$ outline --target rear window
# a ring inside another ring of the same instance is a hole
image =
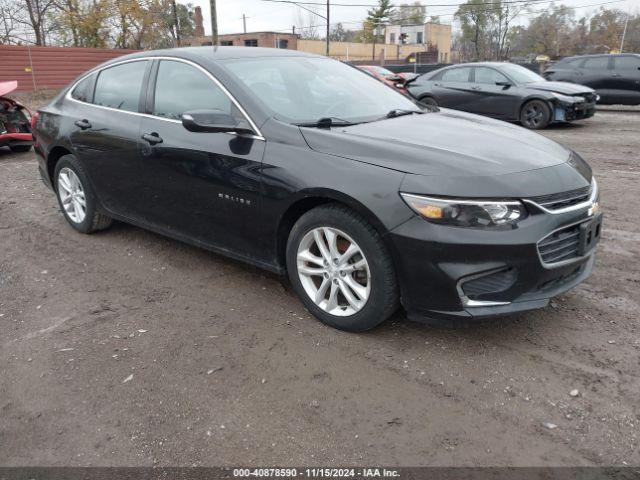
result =
[[[139,103],[140,93],[147,64],[147,61],[137,61],[123,64],[108,68],[100,72],[96,82],[93,104],[118,109],[126,111],[137,112]]]
[[[585,62],[583,68],[590,69],[600,70],[604,70],[608,68],[609,57],[604,56],[600,57],[588,58]]]
[[[71,93],[71,97],[77,100],[84,102],[91,102],[93,81],[94,79],[94,75],[89,75],[78,83]]]

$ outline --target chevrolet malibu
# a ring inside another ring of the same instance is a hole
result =
[[[453,323],[545,307],[551,298],[581,283],[591,272],[602,222],[598,207],[598,189],[590,167],[577,153],[523,128],[467,113],[419,105],[359,70],[330,59],[288,50],[199,47],[137,53],[110,61],[81,76],[38,114],[35,126],[35,144],[41,177],[54,191],[65,219],[77,232],[90,233],[107,228],[116,219],[285,275],[308,310],[326,324],[345,330],[362,331],[380,324],[402,305],[410,318]]]

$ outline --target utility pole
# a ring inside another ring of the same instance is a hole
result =
[[[629,17],[630,15],[630,7],[629,9],[625,23],[620,45],[620,53],[623,53],[623,47],[627,29]]]
[[[180,31],[178,19],[176,0],[172,0],[172,10],[175,28],[176,44],[177,47],[180,47]]]
[[[330,0],[327,0],[326,7],[326,23],[327,21],[326,30],[326,56],[329,56],[330,52]]]
[[[243,30],[245,34],[247,33],[246,22],[246,15],[244,14],[242,15],[243,25]]]
[[[216,0],[210,0],[211,15],[212,37],[212,45],[217,46],[218,44],[218,36],[217,19]]]

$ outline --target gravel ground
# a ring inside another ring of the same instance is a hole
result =
[[[33,465],[166,466],[259,464],[302,465],[640,465],[638,442],[640,415],[639,255],[640,251],[640,112],[605,111],[579,124],[551,128],[542,134],[575,148],[592,164],[601,186],[605,228],[592,278],[543,310],[456,330],[436,329],[409,322],[400,314],[368,334],[351,334],[335,331],[314,320],[278,278],[248,266],[124,224],[91,236],[79,235],[66,225],[52,194],[40,183],[33,155],[0,151],[0,465]]]

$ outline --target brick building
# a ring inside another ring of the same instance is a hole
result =
[[[219,35],[219,46],[237,46],[258,47],[277,48],[297,50],[297,44],[298,36],[293,34],[286,33],[270,32],[267,31],[263,32],[255,32]],[[201,37],[190,37],[184,38],[181,42],[181,46],[199,46],[212,45],[212,40],[210,36],[203,36]]]

